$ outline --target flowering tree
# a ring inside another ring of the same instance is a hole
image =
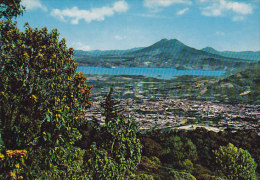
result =
[[[31,178],[38,173],[46,170],[45,175],[49,174],[48,169],[56,169],[57,173],[51,174],[50,178],[64,177],[69,175],[68,171],[74,171],[74,176],[80,168],[76,157],[71,156],[83,155],[82,151],[72,145],[82,137],[78,128],[84,124],[84,120],[85,109],[90,106],[90,91],[91,87],[85,84],[86,77],[81,73],[76,72],[77,65],[72,57],[73,53],[73,48],[66,48],[65,39],[59,39],[59,35],[56,29],[49,32],[46,27],[39,29],[32,29],[27,23],[25,26],[25,31],[21,32],[11,20],[12,17],[21,14],[23,9],[20,5],[20,0],[15,0],[9,1],[3,0],[0,4],[1,11],[0,16],[1,19],[0,24],[0,75],[0,145],[1,161],[8,158],[7,149],[28,149],[27,157],[31,159],[24,162],[31,171],[27,177]],[[12,167],[7,168],[7,163],[2,163],[0,168],[10,171]],[[76,163],[68,162],[64,161],[73,158]],[[41,164],[34,164],[41,159]],[[42,169],[35,170],[37,166]],[[13,170],[10,175],[14,176]],[[71,150],[72,154],[66,152]]]

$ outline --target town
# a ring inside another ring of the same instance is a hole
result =
[[[141,103],[129,98],[127,99],[120,100],[120,106],[125,110],[125,114],[128,114],[130,118],[136,121],[139,130],[166,129],[176,129],[191,130],[197,127],[203,127],[209,130],[216,131],[216,132],[227,129],[234,131],[243,129],[252,130],[256,130],[260,135],[260,105],[239,104],[233,105],[207,101],[199,101],[184,99],[159,99],[156,101],[145,100]],[[92,103],[92,107],[87,111],[86,116],[88,120],[92,120],[93,116],[100,121],[101,125],[104,123],[104,116],[103,118],[100,103]]]

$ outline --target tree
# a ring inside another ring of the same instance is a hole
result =
[[[92,175],[94,179],[124,179],[132,174],[136,170],[137,166],[140,162],[141,158],[141,152],[142,146],[136,134],[136,124],[134,120],[128,119],[124,116],[122,112],[117,108],[118,102],[116,103],[112,96],[112,92],[111,89],[106,98],[104,106],[103,104],[106,117],[105,125],[100,128],[100,134],[102,138],[103,143],[98,143],[94,142],[91,147],[89,152],[90,156],[88,158],[87,168],[88,173]]]
[[[117,119],[117,118],[122,111],[123,111],[119,106],[119,102],[113,99],[112,95],[113,93],[113,88],[111,87],[108,93],[108,94],[105,99],[104,102],[101,103],[101,106],[104,110],[103,114],[105,117],[105,122],[107,123],[113,120]]]
[[[20,31],[15,24],[11,20],[11,18],[21,14],[23,9],[20,5],[20,0],[5,0],[0,3],[1,11],[0,18],[7,18],[7,20],[0,21],[0,125],[0,140],[1,144],[0,151],[4,153],[3,156],[7,157],[6,150],[23,149],[27,150],[27,160],[25,161],[24,176],[30,179],[42,175],[50,178],[73,177],[79,177],[81,169],[79,166],[84,153],[73,144],[81,138],[79,127],[85,125],[84,110],[90,106],[90,92],[91,86],[85,85],[86,77],[81,73],[76,72],[77,66],[73,58],[73,49],[66,46],[65,39],[59,39],[59,35],[56,29],[49,32],[46,27],[39,29],[33,29],[26,23],[24,32]],[[1,167],[7,164],[2,162],[0,169],[6,169],[9,171],[11,167]]]
[[[17,17],[17,16],[22,14],[25,8],[25,7],[20,5],[21,1],[22,0],[1,0],[0,7],[0,19],[4,18],[9,19],[11,19],[13,17]]]
[[[214,153],[216,157],[216,170],[225,178],[233,180],[246,180],[251,179],[249,180],[254,180],[256,179],[255,172],[256,168],[256,164],[254,160],[251,156],[249,152],[240,148],[235,147],[233,144],[230,143],[226,146],[220,146],[220,148],[219,149],[214,151]]]
[[[68,142],[74,142],[69,135],[73,131],[72,127],[78,128],[84,121],[84,109],[90,106],[89,100],[91,87],[85,84],[86,77],[81,73],[76,72],[77,66],[72,58],[73,48],[67,49],[64,38],[59,42],[57,30],[53,30],[49,34],[46,27],[40,30],[30,28],[27,24],[25,33],[18,30],[15,24],[8,21],[0,23],[0,41],[2,45],[0,50],[1,54],[0,65],[0,109],[0,113],[2,136],[6,146],[12,148],[14,146],[22,147],[31,142],[43,132],[50,132],[54,137],[64,133],[64,138],[67,138]]]

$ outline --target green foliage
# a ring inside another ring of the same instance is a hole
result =
[[[105,125],[100,129],[100,135],[102,139],[102,143],[94,143],[91,148],[89,152],[87,167],[90,174],[94,179],[97,178],[101,179],[105,178],[112,179],[122,179],[132,174],[136,170],[137,166],[140,162],[141,156],[141,151],[142,147],[140,142],[136,135],[136,125],[135,121],[125,118],[121,113],[117,117],[111,115],[114,111],[115,107],[109,107],[111,111],[108,111],[106,119],[109,119],[109,121],[105,121]],[[106,99],[110,99],[109,103],[113,106],[112,93],[109,93]],[[108,101],[105,106],[108,107]]]
[[[130,178],[130,180],[154,180],[153,176],[151,175],[144,174],[140,174],[138,175],[133,176],[135,177]]]
[[[24,7],[20,5],[21,1],[22,0],[1,0],[0,7],[0,19],[4,18],[9,19],[11,19],[13,17],[17,17],[17,16],[22,14],[22,13],[25,8],[26,7]]]
[[[104,110],[103,114],[105,117],[105,122],[108,123],[110,121],[117,119],[117,118],[122,110],[122,109],[119,108],[119,102],[113,99],[112,95],[113,93],[113,88],[111,87],[108,94],[105,99],[105,101],[101,103],[101,106]]]
[[[74,50],[67,48],[64,39],[59,42],[57,30],[53,30],[49,34],[46,27],[41,30],[33,29],[26,25],[25,33],[19,31],[15,25],[8,21],[0,23],[1,43],[0,76],[0,109],[1,107],[0,117],[1,121],[0,128],[2,132],[2,138],[7,148],[13,148],[13,146],[24,147],[30,144],[37,144],[37,140],[43,138],[43,142],[55,144],[58,136],[63,134],[63,140],[69,142],[75,142],[78,133],[73,128],[79,127],[84,121],[84,109],[89,106],[90,87],[84,84],[86,78],[82,74],[76,73],[76,65],[71,57]],[[43,136],[46,132],[47,137]]]
[[[189,173],[184,172],[180,172],[173,170],[169,172],[169,175],[171,179],[176,180],[196,180],[196,178],[192,175]]]
[[[140,140],[141,140],[143,147],[144,145],[143,151],[143,155],[150,157],[155,156],[161,156],[162,150],[162,146],[157,142],[151,138],[147,137],[141,137]]]
[[[159,158],[158,158],[154,156],[149,159],[147,156],[142,156],[141,161],[138,167],[139,171],[141,168],[141,170],[152,173],[158,173],[159,167],[161,166],[161,162],[160,162]]]
[[[93,179],[123,179],[124,175],[122,172],[121,174],[118,168],[118,164],[111,158],[106,150],[101,148],[97,148],[95,143],[94,142],[89,151],[90,154],[90,158],[89,156],[88,159],[86,166],[86,170],[88,173],[90,178]]]
[[[190,161],[192,160],[186,159],[185,160],[180,162],[179,165],[180,169],[186,170],[188,172],[192,172],[194,168],[193,165],[194,164]]]
[[[57,147],[49,147],[45,149],[41,148],[35,149],[31,149],[28,154],[30,158],[26,162],[27,165],[25,169],[26,170],[24,176],[29,179],[35,179],[33,178],[43,177],[46,179],[82,179],[87,177],[83,167],[83,159],[85,151],[77,147],[71,146],[63,147],[62,145]]]
[[[190,139],[186,138],[182,139],[178,136],[171,136],[166,138],[164,147],[165,147],[163,152],[164,154],[163,158],[164,160],[165,161],[172,164],[176,167],[181,167],[185,166],[185,164],[191,168],[192,170],[192,164],[187,161],[188,159],[192,161],[196,161],[198,157],[196,147],[192,142]]]
[[[0,21],[0,126],[0,133],[1,155],[14,149],[18,151],[26,151],[27,155],[23,162],[24,167],[23,178],[32,179],[41,177],[58,178],[77,178],[82,177],[83,151],[73,145],[82,137],[78,129],[85,124],[84,114],[86,108],[90,107],[90,91],[91,87],[85,84],[86,77],[81,73],[76,72],[77,65],[72,58],[73,53],[73,49],[66,47],[65,39],[59,40],[59,35],[56,29],[49,32],[46,27],[39,30],[37,28],[33,29],[26,23],[24,32],[19,31],[15,23],[11,22],[11,17],[21,14],[20,0],[4,1],[0,2],[1,12],[1,18],[7,18],[7,20]],[[5,163],[7,159],[5,157],[5,162],[0,164],[0,168],[7,172],[13,169],[13,174],[9,172],[9,177],[20,175],[13,167],[13,163]]]
[[[256,164],[254,160],[251,156],[249,152],[240,148],[235,147],[233,144],[230,143],[226,146],[220,146],[219,150],[214,151],[215,157],[216,155],[216,170],[222,175],[226,178],[229,179],[243,180],[249,179],[253,180],[256,179],[255,172],[256,168]]]

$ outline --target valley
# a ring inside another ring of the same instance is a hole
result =
[[[102,51],[76,52],[76,56],[80,66],[79,71],[83,71],[86,75],[90,85],[93,85],[92,94],[93,102],[95,102],[86,115],[89,120],[94,116],[98,119],[101,124],[105,121],[101,117],[100,104],[112,86],[114,90],[114,97],[119,100],[122,107],[126,112],[131,114],[132,118],[136,120],[140,131],[161,130],[171,130],[175,129],[186,130],[191,130],[197,127],[203,127],[215,131],[220,131],[229,129],[233,131],[246,129],[259,131],[260,115],[259,107],[260,101],[260,77],[259,52],[219,52],[211,48],[206,48],[199,50],[186,46],[177,40],[168,40],[164,39],[146,48],[137,48],[124,51]],[[224,74],[216,74],[212,76],[208,74],[201,75],[181,74],[174,76],[167,76],[167,63],[172,63],[172,66],[178,70],[183,69],[194,73],[197,69],[203,72],[206,68],[210,73],[214,70],[225,70]],[[121,75],[117,73],[112,74],[109,69],[95,70],[90,74],[87,66],[86,71],[82,65],[90,65],[100,67],[114,67],[110,70],[116,70],[121,73],[120,67],[124,67],[126,72],[130,75]],[[132,74],[127,67],[141,67]],[[154,70],[149,69],[149,67],[161,67],[161,74]],[[248,56],[250,59],[239,59]],[[148,73],[147,70],[151,70],[154,74]],[[96,62],[93,65],[92,60]],[[105,65],[109,62],[109,66]]]

